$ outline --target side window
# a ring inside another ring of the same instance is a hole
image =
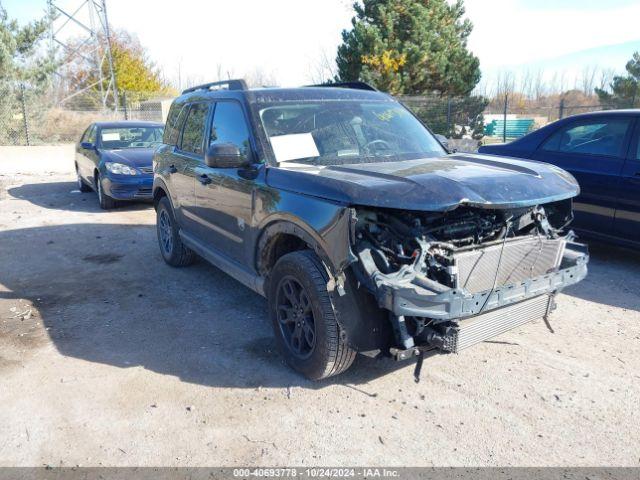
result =
[[[90,125],[83,133],[83,134],[80,141],[81,143],[83,142],[87,142],[88,140],[89,134],[92,129],[93,129],[93,125]]]
[[[167,119],[163,139],[163,143],[169,145],[176,145],[178,141],[181,128],[188,106],[177,105],[175,102],[171,107]]]
[[[542,146],[542,150],[566,153],[599,155],[604,156],[623,156],[624,141],[631,121],[625,118],[615,119],[596,119],[573,123],[554,133]]]
[[[232,143],[239,147],[241,153],[245,156],[250,155],[250,134],[242,108],[237,102],[231,101],[216,103],[214,118],[211,129],[210,141],[210,145],[218,143]]]
[[[90,129],[87,136],[87,141],[95,145],[96,143],[96,136],[97,128],[94,124]]]
[[[180,149],[184,151],[200,155],[203,155],[203,142],[206,122],[209,105],[205,103],[197,103],[191,105],[186,117],[181,140]]]

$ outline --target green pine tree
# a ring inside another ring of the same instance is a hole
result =
[[[353,5],[357,15],[352,19],[353,29],[342,31],[343,43],[338,47],[337,60],[338,72],[337,81],[364,81],[392,94],[419,94],[435,92],[445,95],[468,95],[480,80],[479,60],[467,48],[467,39],[472,30],[472,23],[463,17],[465,12],[462,0],[450,4],[445,0],[363,0]]]
[[[50,56],[45,51],[42,41],[46,38],[49,22],[47,18],[31,22],[25,25],[21,25],[16,21],[9,18],[5,9],[0,5],[0,145],[24,144],[26,138],[25,119],[23,115],[24,104],[31,104],[33,98],[40,98],[46,90],[54,70],[54,66]],[[26,117],[33,116],[34,112],[28,111]]]
[[[40,86],[49,79],[54,67],[48,55],[42,55],[39,48],[48,30],[49,21],[46,17],[22,26],[16,21],[9,18],[5,9],[0,5],[0,79],[7,82],[21,82],[28,83],[30,87]]]
[[[635,52],[632,58],[626,65],[627,76],[615,76],[610,86],[611,92],[598,88],[595,91],[599,98],[601,104],[609,108],[635,108],[640,102],[640,52]]]

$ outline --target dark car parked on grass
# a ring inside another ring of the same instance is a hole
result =
[[[79,189],[83,192],[95,190],[98,195],[100,207],[104,209],[114,208],[119,200],[150,200],[152,196],[153,174],[152,167],[153,149],[161,143],[164,124],[155,122],[120,121],[118,122],[99,122],[92,124],[86,129],[76,147],[75,164]]]
[[[387,355],[399,360],[417,356],[420,366],[424,353],[455,352],[535,319],[546,318],[553,306],[553,294],[586,276],[588,255],[584,246],[573,242],[571,233],[564,230],[571,219],[571,200],[579,191],[572,176],[548,164],[474,155],[449,155],[428,129],[396,100],[363,84],[295,88],[249,90],[241,79],[190,88],[174,101],[169,113],[164,138],[154,155],[154,202],[157,212],[157,231],[161,255],[170,266],[189,265],[195,252],[266,298],[278,345],[291,366],[314,380],[346,371],[358,352],[372,356]]]
[[[591,237],[639,248],[640,242],[640,110],[601,111],[578,115],[559,120],[508,144],[482,146],[479,153],[517,157],[548,162],[570,172],[578,181],[582,193],[574,200],[575,220],[572,225],[577,231]]]

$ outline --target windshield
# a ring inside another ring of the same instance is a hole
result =
[[[100,148],[107,149],[149,148],[154,148],[162,142],[163,131],[163,127],[138,127],[116,128],[103,128],[100,133]]]
[[[260,117],[278,162],[287,162],[318,165],[334,165],[416,159],[444,155],[445,151],[433,136],[411,113],[397,102],[327,101],[313,102],[284,102],[280,104],[271,104],[260,109]]]

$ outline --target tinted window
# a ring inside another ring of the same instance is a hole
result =
[[[320,100],[316,101],[284,102],[261,106],[260,117],[278,162],[290,161],[323,165],[335,165],[406,160],[445,155],[443,148],[429,131],[402,105],[389,101],[342,101]]]
[[[180,149],[184,151],[199,154],[203,154],[203,140],[208,109],[208,104],[202,103],[192,104],[190,108],[185,121],[183,131]]]
[[[181,109],[174,102],[170,108],[165,125],[165,131],[163,137],[163,143],[167,144],[171,144],[171,138],[175,129],[180,111]]]
[[[214,119],[211,130],[210,140],[210,144],[221,143],[232,143],[238,146],[243,155],[247,156],[250,152],[249,131],[241,106],[235,102],[218,102],[215,108]]]
[[[82,136],[81,137],[80,142],[84,142],[88,141],[88,139],[89,133],[92,127],[93,126],[89,126],[84,132]]]
[[[178,142],[179,135],[184,118],[188,109],[189,108],[174,103],[171,107],[167,118],[163,140],[163,143],[171,145],[176,145]]]
[[[83,142],[87,142],[91,143],[95,145],[96,141],[96,129],[95,125],[93,125],[88,128],[83,137]]]
[[[589,120],[571,124],[554,133],[545,143],[542,148],[543,150],[569,153],[611,156],[622,156],[625,137],[631,121],[627,119],[599,119]]]

